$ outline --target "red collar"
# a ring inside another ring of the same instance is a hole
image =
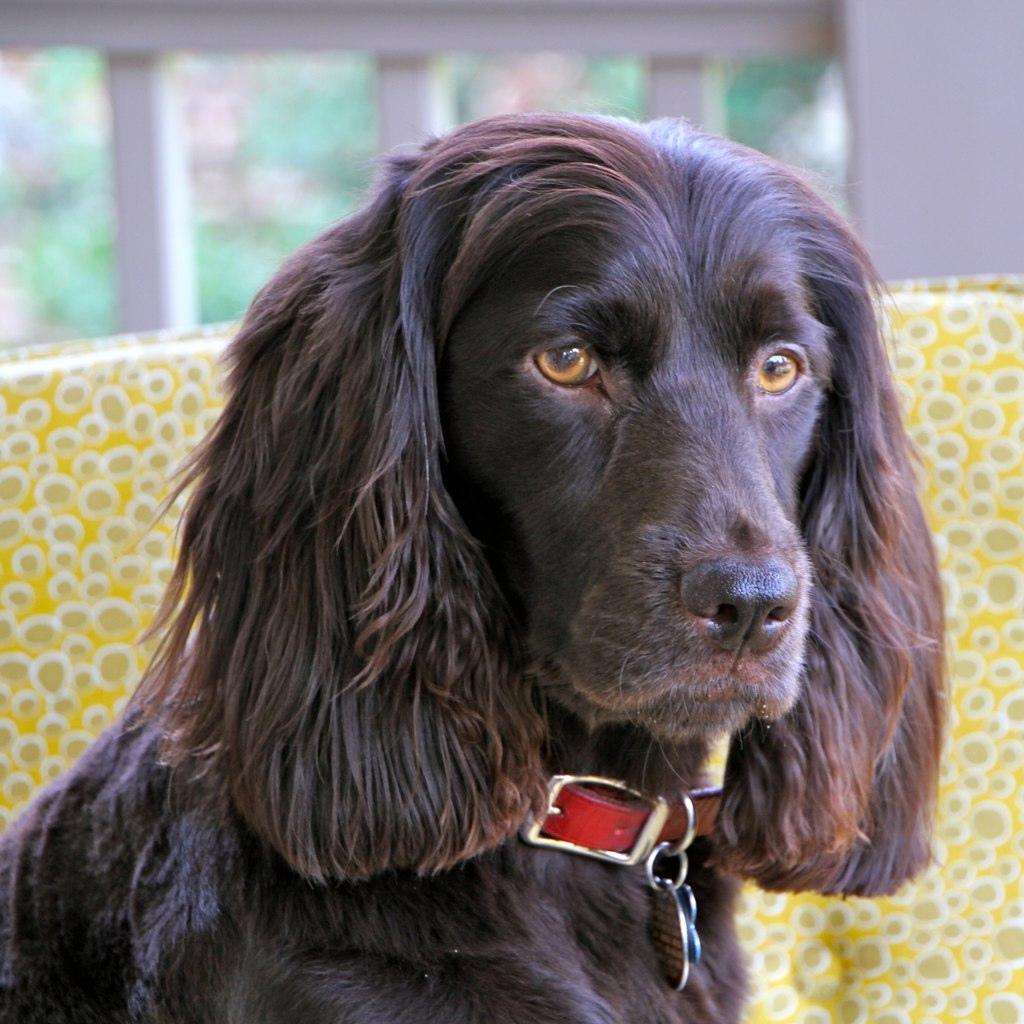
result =
[[[685,849],[695,836],[711,835],[721,798],[721,788],[703,788],[680,794],[673,800],[648,796],[616,780],[593,776],[555,775],[549,785],[547,813],[528,822],[521,832],[521,838],[528,843],[627,865],[642,863],[659,844],[669,843],[674,851]]]

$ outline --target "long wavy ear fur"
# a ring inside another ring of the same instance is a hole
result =
[[[946,711],[943,654],[942,599],[930,534],[917,498],[908,447],[872,301],[874,278],[866,255],[837,216],[807,189],[798,197],[807,277],[818,318],[832,330],[833,381],[819,427],[817,449],[802,483],[802,526],[816,574],[805,676],[800,700],[785,718],[772,724],[756,722],[732,741],[725,778],[725,799],[719,821],[720,864],[769,888],[872,895],[891,892],[929,862],[931,824]]]
[[[227,406],[210,434],[188,461],[176,493],[191,491],[180,529],[180,558],[153,630],[164,636],[136,700],[166,724],[168,756],[223,780],[235,811],[296,871],[313,880],[363,878],[387,868],[436,871],[506,839],[538,799],[540,724],[517,668],[497,586],[441,482],[432,312],[424,306],[453,226],[406,210],[406,194],[418,157],[395,156],[370,205],[298,251],[258,296],[228,352]]]

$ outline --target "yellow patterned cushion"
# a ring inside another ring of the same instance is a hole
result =
[[[1024,420],[1024,279],[977,278],[961,281],[911,283],[894,292],[887,310],[895,344],[896,369],[911,433],[923,453],[927,513],[937,536],[946,590],[953,708],[951,734],[942,770],[936,866],[892,898],[877,900],[774,896],[747,888],[740,929],[760,988],[750,1016],[751,1023],[850,1024],[934,1024],[950,1022],[1024,1023],[1024,894],[1020,883],[1024,852]]]
[[[1024,849],[1024,352],[1024,278],[978,278],[900,285],[887,309],[894,339],[896,364],[911,430],[924,455],[926,502],[937,536],[948,596],[954,721],[942,777],[937,866],[893,898],[874,901],[775,896],[747,889],[740,925],[757,983],[752,1023],[928,1024],[983,1021],[1024,1024],[1024,895],[1020,884]],[[213,420],[219,407],[214,362],[231,329],[213,328],[191,335],[136,337],[0,354],[0,827],[28,800],[36,786],[64,770],[121,708],[149,652],[132,644],[151,614],[172,563],[172,522],[160,522],[145,534],[170,470]]]
[[[146,662],[148,651],[134,645],[160,597],[172,564],[172,516],[145,534],[170,474],[186,450],[210,427],[219,407],[213,365],[230,332],[213,327],[191,335],[164,334],[0,352],[0,829],[41,784],[61,773],[118,714]]]

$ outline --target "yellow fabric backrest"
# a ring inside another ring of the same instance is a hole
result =
[[[926,510],[936,535],[947,599],[952,706],[951,730],[941,776],[936,866],[892,898],[875,900],[775,896],[747,889],[740,928],[760,990],[749,1019],[756,1024],[797,1021],[805,1024],[933,1024],[952,1022],[1015,1024],[1024,1021],[1024,697],[1024,280],[990,278],[905,285],[894,291],[886,310],[894,344],[895,366],[910,432],[920,449]]]
[[[121,710],[150,653],[135,643],[157,604],[172,565],[172,515],[146,532],[176,464],[211,425],[220,407],[214,364],[229,332],[214,328],[190,335],[113,338],[99,342],[0,352],[0,828],[30,797],[37,786],[64,771]]]
[[[873,901],[777,896],[746,890],[740,924],[756,983],[750,1021],[855,1024],[1024,1023],[1024,603],[1024,279],[974,279],[899,287],[886,309],[908,422],[923,455],[922,487],[942,559],[948,602],[953,721],[942,776],[936,866],[893,898]],[[30,798],[36,786],[65,770],[122,707],[150,652],[133,644],[152,613],[172,564],[172,515],[146,532],[171,470],[214,420],[220,406],[215,361],[231,330],[213,328],[189,335],[162,335],[0,353],[0,828]]]

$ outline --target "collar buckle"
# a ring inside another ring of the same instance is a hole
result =
[[[520,833],[522,840],[531,845],[569,852],[620,865],[636,865],[644,862],[655,848],[669,816],[669,804],[660,796],[650,796],[628,786],[623,781],[588,775],[554,775],[550,781],[548,789],[548,808],[543,816],[527,820]],[[614,790],[649,806],[648,815],[631,848],[626,851],[597,849],[543,834],[548,818],[564,813],[556,802],[562,790],[569,784],[598,786]]]

